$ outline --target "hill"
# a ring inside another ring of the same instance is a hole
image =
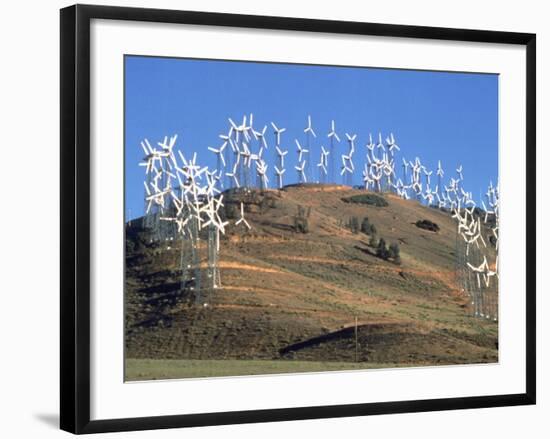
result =
[[[221,287],[204,293],[203,304],[195,304],[191,293],[180,289],[179,267],[180,255],[177,241],[152,243],[138,220],[127,226],[126,251],[126,359],[246,360],[295,361],[303,368],[303,362],[339,362],[344,369],[346,362],[360,362],[365,367],[477,363],[498,361],[498,327],[496,323],[472,317],[468,300],[456,283],[456,225],[449,213],[389,194],[382,195],[386,203],[350,202],[350,198],[370,193],[344,186],[326,185],[296,185],[280,191],[225,192],[224,197],[226,215],[233,217],[242,200],[251,231],[242,224],[228,226],[221,242],[220,257]],[[354,216],[361,222],[365,216],[377,228],[377,236],[400,246],[400,263],[378,257],[369,236],[361,232],[353,233],[347,225]],[[296,231],[295,220],[299,207],[309,210],[307,233]],[[438,232],[416,226],[423,219],[438,225]],[[174,376],[197,376],[182,370]],[[133,370],[126,378],[141,376]]]

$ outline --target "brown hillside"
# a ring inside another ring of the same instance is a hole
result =
[[[358,321],[358,361],[404,365],[449,364],[498,361],[497,323],[471,317],[468,300],[457,286],[455,276],[456,225],[448,213],[388,194],[383,195],[389,206],[381,207],[343,202],[343,198],[365,193],[348,187],[312,185],[288,187],[281,191],[225,194],[225,205],[245,203],[246,217],[252,228],[229,226],[222,240],[220,254],[221,288],[204,293],[205,306],[194,305],[191,294],[179,290],[179,251],[176,241],[152,245],[137,224],[127,228],[126,311],[126,353],[128,358],[239,359],[257,359],[355,361],[355,317]],[[377,257],[366,233],[353,234],[346,225],[354,215],[361,221],[366,215],[387,243],[399,243],[401,254],[401,264]],[[295,232],[294,219],[299,206],[310,208],[309,233]],[[416,227],[418,220],[429,220],[440,226],[438,233]]]

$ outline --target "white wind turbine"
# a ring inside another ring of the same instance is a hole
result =
[[[374,184],[374,180],[371,178],[370,173],[369,167],[367,163],[364,164],[364,169],[362,173],[363,178],[364,188],[365,190],[369,190],[370,186]]]
[[[302,161],[303,157],[303,155],[309,152],[309,150],[301,146],[298,140],[296,139],[295,138],[295,142],[297,146],[298,160],[300,162]]]
[[[345,169],[344,176],[345,180],[344,184],[353,185],[353,173],[355,169],[353,162],[353,155],[355,151],[355,141],[357,134],[350,135],[349,133],[345,133],[345,135],[349,145],[349,150],[347,155],[343,156],[343,163],[346,159],[349,163],[349,167],[344,164],[344,171]]]
[[[276,148],[276,152],[278,156],[279,160],[279,166],[282,168],[284,168],[284,157],[287,155],[288,151],[289,150],[282,151],[277,145]]]
[[[281,189],[283,185],[282,181],[282,176],[285,172],[284,157],[288,154],[288,150],[284,150],[284,151],[278,146],[275,147],[275,148],[278,159],[278,167],[274,165],[275,177],[278,181],[278,185],[279,189]]]
[[[369,133],[369,141],[365,146],[367,149],[367,157],[371,158],[372,160],[374,157],[374,149],[376,145],[374,143],[372,139],[372,135],[373,134]]]
[[[433,172],[434,171],[427,171],[429,170],[425,167],[423,167],[423,171],[426,178],[426,183],[428,188],[429,187],[431,183],[431,176]]]
[[[271,122],[271,126],[272,126],[275,139],[275,152],[278,156],[279,160],[279,166],[280,168],[284,168],[284,155],[286,155],[286,151],[282,154],[281,143],[281,136],[286,130],[286,128],[280,128],[276,126],[274,122]]]
[[[315,139],[316,137],[316,135],[312,127],[311,117],[312,116],[308,115],[308,124],[306,128],[304,129],[304,133],[307,133],[305,134],[311,133],[311,136],[312,134]]]
[[[286,128],[278,128],[272,121],[271,124],[273,128],[276,142],[276,146],[280,146],[281,144],[281,134],[286,131]]]
[[[328,134],[327,136],[330,140],[330,157],[331,157],[329,169],[330,173],[330,182],[332,183],[336,183],[334,173],[335,164],[334,163],[334,140],[336,140],[339,144],[340,142],[340,138],[336,132],[335,129],[335,122],[333,119],[331,122],[331,130]]]
[[[217,149],[212,147],[207,147],[209,148],[207,149],[216,154],[217,160],[217,168],[216,166],[217,171],[221,171],[222,170],[221,166],[222,164],[224,169],[226,165],[226,164],[223,152],[226,147],[227,143],[228,142],[224,142],[221,147]]]
[[[342,160],[342,165],[340,174],[343,178],[343,184],[347,184],[349,185],[350,176],[353,172],[352,166],[348,166],[348,163],[351,163],[351,159],[349,155],[342,154],[341,156]]]
[[[400,151],[400,147],[396,144],[395,139],[393,133],[390,133],[389,137],[386,138],[386,142],[391,155],[393,156],[394,153],[392,152],[396,149],[398,151]]]
[[[438,191],[435,192],[439,192],[440,188],[442,188],[442,181],[444,174],[443,168],[442,168],[440,159],[439,161],[438,159],[438,167],[436,173],[438,180]]]
[[[307,181],[305,170],[306,161],[305,160],[300,163],[300,166],[295,166],[295,168],[298,173],[299,182],[302,183],[306,183]]]
[[[310,179],[313,180],[312,169],[311,170],[312,159],[311,161],[312,153],[311,155],[313,145],[311,145],[310,138],[312,135],[315,139],[317,134],[313,131],[311,117],[309,114],[307,118],[308,120],[307,126],[304,130],[306,137],[306,147],[307,149],[303,151],[306,155],[305,159],[308,163],[307,168],[307,174]]]
[[[263,190],[267,189],[268,187],[269,180],[267,176],[267,172],[268,166],[264,160],[260,159],[256,162],[257,170],[257,172],[260,177],[260,189]]]
[[[258,153],[261,157],[261,151],[262,153],[263,149],[268,149],[268,145],[267,143],[265,134],[267,129],[267,125],[265,125],[261,132],[260,131],[252,130],[252,132],[259,145],[259,153]]]
[[[325,177],[325,181],[327,179],[328,175],[328,158],[330,154],[330,151],[328,151],[323,147],[325,146],[321,146],[321,163],[324,163],[323,169]]]
[[[459,181],[462,181],[463,179],[463,169],[462,165],[458,165],[460,166],[456,169],[456,171],[459,178]]]
[[[317,167],[319,168],[319,183],[324,183],[326,179],[327,175],[327,158],[329,153],[325,150],[324,146],[321,146],[321,150],[320,159],[319,163],[317,163]]]
[[[382,150],[382,155],[385,151],[385,147],[384,144],[382,140],[382,136],[381,132],[379,132],[378,139],[378,143],[376,144],[376,148],[379,150]],[[378,150],[377,152],[377,154],[379,154]]]
[[[347,140],[349,144],[349,153],[352,154],[355,150],[355,140],[357,136],[357,134],[349,135],[351,134],[345,133]]]
[[[237,172],[239,166],[239,162],[235,162],[234,166],[231,172],[229,173],[226,172],[226,176],[233,180],[234,183],[236,188],[240,188],[240,184]]]
[[[278,186],[280,190],[283,186],[283,175],[285,171],[285,169],[280,169],[276,166],[274,166],[276,176],[278,181]]]
[[[407,176],[407,170],[409,166],[409,162],[404,158],[402,158],[403,176],[403,180],[405,180],[406,182]]]
[[[241,223],[243,223],[250,231],[251,227],[250,225],[246,220],[244,214],[244,205],[242,201],[240,204],[240,215],[241,213],[240,219],[234,224],[237,226]]]

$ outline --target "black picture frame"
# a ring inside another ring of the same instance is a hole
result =
[[[76,5],[60,10],[60,61],[61,203],[60,342],[60,423],[61,429],[77,434],[166,428],[281,421],[396,413],[432,411],[535,404],[536,398],[536,296],[536,87],[536,34],[321,20],[118,7]],[[444,40],[522,45],[526,47],[526,144],[527,150],[526,247],[526,392],[516,394],[389,402],[213,413],[189,414],[120,419],[90,420],[90,159],[90,23],[91,19],[119,20],[300,31]]]

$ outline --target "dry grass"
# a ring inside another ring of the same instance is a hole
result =
[[[355,317],[365,329],[381,325],[375,334],[367,335],[360,349],[371,364],[458,364],[497,361],[498,326],[492,322],[471,318],[468,302],[455,283],[455,224],[450,214],[386,194],[387,208],[342,202],[344,198],[363,193],[343,186],[297,186],[281,191],[267,191],[274,200],[273,207],[262,208],[249,202],[247,217],[253,228],[250,232],[230,225],[222,243],[220,258],[222,288],[205,295],[210,306],[207,310],[189,306],[178,292],[178,250],[142,248],[130,253],[127,268],[127,356],[135,358],[225,360],[272,360],[280,358],[279,350],[290,344],[341,330],[353,324]],[[379,259],[368,245],[369,237],[361,233],[353,234],[344,226],[353,215],[361,219],[366,216],[388,243],[397,242],[401,249],[401,265]],[[323,361],[327,359],[349,361],[350,343],[345,337],[296,351],[292,358]],[[297,233],[292,229],[294,215],[299,205],[311,208],[309,234]],[[436,233],[420,229],[414,223],[424,219],[437,223],[441,229]],[[406,330],[395,330],[395,324],[402,325]]]

